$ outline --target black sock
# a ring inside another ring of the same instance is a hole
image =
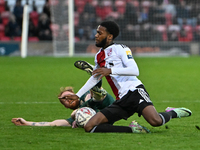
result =
[[[172,116],[172,114],[168,112],[163,112],[159,113],[159,114],[162,120],[162,125],[163,125],[169,121],[171,120]]]
[[[177,114],[174,110],[170,110],[172,111],[167,112],[171,114],[172,118],[177,118]]]
[[[93,132],[97,133],[95,132],[103,132],[101,133],[106,132],[119,132],[128,133],[132,133],[132,129],[130,127],[126,126],[114,126],[110,124],[101,124],[97,126],[95,126],[90,132],[92,133]]]

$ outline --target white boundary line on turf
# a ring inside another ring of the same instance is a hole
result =
[[[192,103],[200,103],[200,100],[196,100],[192,101],[191,100],[185,101],[186,100],[182,101],[181,100],[179,101],[175,101],[171,100],[173,101],[164,100],[160,102],[155,102],[157,101],[154,102],[153,100],[153,103],[174,103],[172,102],[177,103],[178,102],[185,103],[189,103],[187,102]]]

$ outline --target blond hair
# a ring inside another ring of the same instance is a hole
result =
[[[59,98],[61,96],[63,92],[68,91],[74,93],[73,87],[69,86],[65,87],[61,87],[60,89],[60,92],[58,96]]]

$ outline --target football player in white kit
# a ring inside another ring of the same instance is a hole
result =
[[[176,108],[168,107],[165,112],[158,113],[155,108],[143,84],[137,77],[139,74],[139,70],[137,65],[134,59],[133,59],[131,50],[127,46],[120,44],[116,44],[112,41],[119,35],[119,26],[115,22],[111,21],[104,21],[98,26],[96,35],[95,36],[95,42],[96,46],[100,48],[95,57],[95,67],[93,72],[93,76],[91,76],[82,88],[74,95],[65,95],[70,99],[76,99],[82,96],[86,91],[90,89],[99,82],[101,78],[105,76],[112,90],[116,97],[116,101],[111,105],[103,109],[91,118],[84,128],[86,132],[109,132],[140,133],[149,133],[150,131],[146,128],[134,121],[128,126],[116,126],[112,124],[121,119],[126,119],[133,115],[134,113],[138,113],[138,117],[142,115],[147,122],[151,125],[155,127],[160,126],[166,123],[173,118],[177,118],[191,116],[192,112],[186,108]],[[86,63],[84,69],[87,69],[87,63]]]

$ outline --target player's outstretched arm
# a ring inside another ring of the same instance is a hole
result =
[[[69,122],[64,119],[55,120],[51,122],[38,122],[26,121],[25,119],[21,118],[14,118],[10,121],[13,121],[11,122],[18,126],[72,126],[68,123]]]

